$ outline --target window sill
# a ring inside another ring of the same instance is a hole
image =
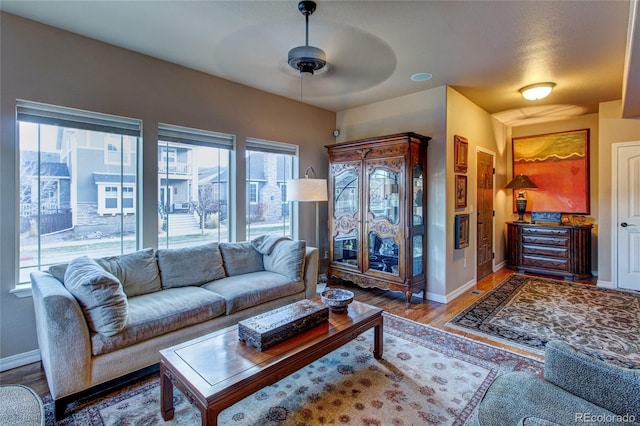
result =
[[[18,298],[21,298],[32,297],[32,290],[30,285],[22,285],[17,287],[11,290],[9,292]]]

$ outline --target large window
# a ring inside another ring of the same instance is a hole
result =
[[[286,180],[291,179],[298,146],[287,144],[248,138],[246,156],[246,191],[247,195],[246,204],[247,217],[246,222],[246,231],[247,239],[251,239],[264,234],[274,234],[292,237],[291,218],[289,212],[289,206],[285,199],[286,191]]]
[[[19,284],[29,283],[29,273],[38,270],[45,270],[52,264],[69,261],[81,255],[93,257],[123,254],[137,249],[136,219],[137,153],[141,124],[138,120],[18,100],[17,107],[20,172],[19,187],[20,200],[19,243]]]
[[[191,246],[213,241],[229,241],[230,236],[229,209],[229,200],[230,154],[233,149],[234,140],[233,136],[219,133],[164,124],[159,124],[158,159],[158,183],[159,247],[173,248]]]

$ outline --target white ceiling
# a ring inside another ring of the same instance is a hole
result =
[[[310,18],[309,43],[323,49],[330,64],[329,72],[303,79],[287,66],[287,53],[291,48],[304,44],[304,18],[297,8],[297,1],[199,1],[187,0],[155,1],[132,0],[128,1],[74,0],[21,1],[1,0],[0,9],[5,11],[266,91],[334,111],[338,111],[443,85],[451,86],[482,108],[508,124],[514,125],[596,112],[599,102],[622,99],[625,53],[639,50],[640,31],[633,32],[628,43],[630,1],[341,1],[317,0],[317,10]],[[537,103],[523,100],[518,92],[519,87],[542,81],[553,81],[558,85],[548,98]],[[412,82],[409,77],[416,72],[432,72],[433,79],[423,82]],[[627,93],[626,101],[638,108],[640,95]],[[637,87],[639,76],[632,73],[628,78],[636,83],[625,86]]]

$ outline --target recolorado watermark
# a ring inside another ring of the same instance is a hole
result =
[[[607,414],[602,414],[580,413],[575,413],[575,422],[590,423],[598,424],[615,423],[622,423],[626,424],[635,422],[636,420],[635,415],[627,414],[623,415]]]

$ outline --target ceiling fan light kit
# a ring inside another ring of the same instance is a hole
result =
[[[539,100],[544,98],[548,96],[554,88],[556,84],[552,82],[545,82],[543,83],[539,83],[528,85],[519,89],[519,91],[525,100]]]
[[[298,7],[299,11],[305,16],[306,23],[305,27],[306,29],[305,46],[299,46],[290,50],[288,54],[288,62],[291,67],[299,71],[302,76],[311,76],[316,71],[323,69],[326,65],[326,53],[321,49],[313,46],[309,46],[309,16],[315,12],[316,8],[316,2],[308,0],[299,1]]]

